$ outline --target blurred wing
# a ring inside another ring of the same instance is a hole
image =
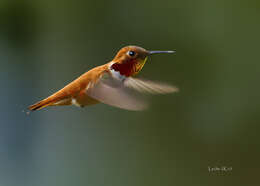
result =
[[[178,88],[173,86],[161,83],[159,83],[147,80],[143,80],[135,78],[133,78],[129,77],[124,80],[124,84],[125,86],[136,90],[140,92],[146,93],[157,94],[166,94],[176,92],[178,92]]]
[[[108,74],[105,74],[94,86],[86,90],[86,93],[91,97],[103,103],[113,106],[128,110],[133,110],[137,111],[140,110],[144,110],[148,106],[144,101],[144,100],[139,97],[132,90],[126,86],[124,86],[123,81],[118,79],[114,78]]]

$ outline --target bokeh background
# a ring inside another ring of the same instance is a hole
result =
[[[30,1],[20,0],[0,0],[0,82],[1,86],[0,97],[0,186],[68,186],[72,185],[109,186],[169,186],[248,185],[253,186],[260,185],[259,177],[260,167],[260,138],[259,134],[260,124],[259,48],[260,38],[260,1],[204,0],[194,1],[190,0],[146,1],[135,0],[127,1],[84,0],[79,1],[65,0],[61,1],[45,0]],[[140,77],[174,84],[180,88],[180,93],[153,97],[150,109],[143,112],[134,112],[122,110],[101,104],[82,109],[75,107],[53,107],[26,115],[27,106],[53,93],[89,69],[110,61],[120,48],[130,44],[138,45],[147,49],[160,50],[176,49],[177,53],[173,55],[157,55],[150,58],[141,73]],[[211,171],[207,169],[224,166],[233,169],[228,171]]]

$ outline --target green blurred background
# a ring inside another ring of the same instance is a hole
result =
[[[194,1],[190,0],[148,1],[133,0],[127,1],[68,0],[64,1],[40,0],[35,1],[13,0],[0,0],[0,82],[1,86],[0,97],[0,186],[7,186],[68,186],[72,185],[109,186],[171,186],[175,186],[259,185],[260,159],[260,138],[258,134],[260,121],[259,52],[260,34],[260,1],[204,0]],[[89,69],[110,61],[120,48],[130,44],[138,45],[151,50],[177,50],[176,55],[157,55],[150,58],[139,76],[173,84],[180,88],[180,93],[153,97],[150,109],[143,112],[134,112],[122,110],[101,104],[82,109],[75,107],[59,107],[46,109],[26,115],[27,106],[53,93]],[[232,171],[209,171],[208,167],[223,167],[231,167]]]

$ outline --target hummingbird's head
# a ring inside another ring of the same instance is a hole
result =
[[[118,72],[122,75],[127,76],[125,77],[136,75],[143,67],[146,61],[148,56],[153,54],[160,53],[174,53],[174,51],[149,51],[141,47],[135,46],[126,46],[119,50],[119,51],[112,61],[115,62],[111,65],[111,69],[112,69]]]

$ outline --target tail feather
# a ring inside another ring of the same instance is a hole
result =
[[[45,99],[43,100],[38,102],[28,107],[28,109],[32,111],[39,110],[43,108],[51,105],[55,103],[57,101],[49,99]]]

